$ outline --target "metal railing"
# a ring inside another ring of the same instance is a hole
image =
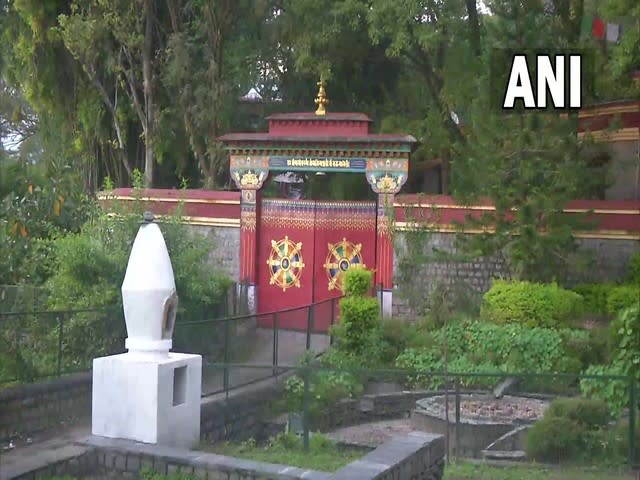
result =
[[[294,363],[309,350],[324,351],[331,343],[329,328],[338,321],[339,297],[305,306],[266,313],[248,314],[221,318],[217,314],[208,319],[186,320],[186,315],[178,315],[173,336],[173,350],[203,355],[203,396],[229,391],[265,378],[262,370],[233,375],[227,371],[218,376],[208,366],[213,363],[248,362],[255,364],[271,363],[274,375],[279,364]],[[91,370],[93,358],[125,352],[124,345],[126,330],[122,308],[110,309],[88,309],[49,311],[11,312],[0,313],[0,385],[18,382],[28,382]]]
[[[329,347],[332,341],[329,333],[332,326],[338,322],[340,296],[309,305],[271,312],[251,314],[217,319],[209,319],[177,323],[174,338],[188,339],[202,336],[197,332],[218,332],[217,342],[197,345],[190,341],[184,344],[174,341],[174,350],[182,350],[203,355],[203,396],[229,392],[234,389],[249,385],[279,374],[278,365],[295,363],[310,351],[321,353]],[[245,362],[245,368],[232,374],[229,369],[224,369],[219,375],[219,369],[210,367],[219,362],[226,364],[236,361]],[[269,363],[271,369],[267,374],[261,366]],[[255,370],[251,365],[259,365]]]

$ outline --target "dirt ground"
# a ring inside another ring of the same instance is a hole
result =
[[[328,433],[327,436],[337,442],[369,447],[374,448],[391,439],[393,436],[406,434],[412,430],[410,419],[402,419],[398,420],[393,420],[376,422],[341,428]]]

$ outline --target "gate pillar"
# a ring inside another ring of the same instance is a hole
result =
[[[263,158],[240,158],[231,158],[231,175],[241,192],[240,241],[240,266],[239,279],[240,283],[245,284],[247,289],[247,301],[249,313],[257,313],[257,301],[256,288],[257,282],[258,236],[257,222],[260,212],[260,196],[259,191],[268,175],[268,169],[262,168]]]
[[[367,163],[367,179],[374,192],[378,194],[377,222],[376,273],[376,284],[382,287],[380,300],[382,305],[383,317],[392,317],[394,252],[392,235],[393,227],[394,198],[406,181],[408,170],[408,161],[404,159],[370,159]]]

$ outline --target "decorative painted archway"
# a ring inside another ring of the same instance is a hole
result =
[[[415,138],[405,135],[369,134],[370,118],[361,113],[327,113],[324,85],[319,82],[318,109],[314,112],[276,114],[268,117],[269,130],[265,133],[230,133],[219,138],[229,153],[231,175],[241,193],[240,280],[249,284],[250,307],[255,312],[264,312],[304,305],[338,295],[342,272],[354,266],[365,265],[376,270],[376,284],[382,286],[386,317],[391,315],[393,279],[393,246],[391,241],[389,212],[393,210],[394,198],[407,180],[409,156],[416,142]],[[377,202],[319,202],[308,200],[260,200],[260,190],[271,172],[348,172],[364,174],[377,196]],[[303,284],[310,281],[311,285],[304,289]]]

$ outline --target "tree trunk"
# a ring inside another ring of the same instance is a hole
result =
[[[142,54],[143,60],[143,85],[144,95],[145,117],[144,133],[145,139],[145,169],[144,173],[145,185],[148,189],[153,186],[153,178],[154,164],[153,151],[154,129],[154,111],[152,81],[152,46],[153,40],[152,35],[153,23],[152,0],[145,0],[144,4],[145,26],[144,42]]]

